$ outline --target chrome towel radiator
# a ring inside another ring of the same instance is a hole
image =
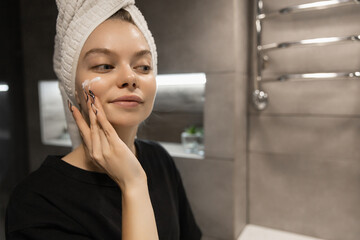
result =
[[[308,39],[289,42],[273,43],[262,45],[262,21],[275,16],[296,13],[300,12],[326,9],[341,6],[353,4],[360,4],[360,0],[335,0],[321,1],[283,8],[277,11],[266,13],[263,10],[263,0],[256,0],[256,7],[255,21],[256,33],[256,63],[255,76],[253,82],[253,88],[252,99],[254,106],[257,110],[264,110],[268,104],[268,94],[261,89],[261,83],[264,82],[301,80],[314,80],[334,78],[360,78],[360,71],[348,72],[338,72],[316,73],[286,74],[273,78],[263,79],[262,72],[265,67],[268,60],[267,52],[286,48],[290,48],[298,46],[321,46],[334,44],[344,42],[360,42],[360,35],[356,35],[343,37],[332,37]]]

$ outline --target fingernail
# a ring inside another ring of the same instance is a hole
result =
[[[97,114],[97,110],[93,103],[91,103],[91,106],[95,114],[96,116]]]
[[[89,94],[92,99],[92,103],[94,103],[95,99],[95,94],[90,90],[89,89]]]
[[[89,98],[89,97],[86,91],[84,89],[84,97],[86,101],[87,102]]]
[[[70,111],[73,112],[72,107],[72,105],[70,101],[68,100],[67,99],[68,106]]]

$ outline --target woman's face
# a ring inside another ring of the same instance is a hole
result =
[[[88,93],[89,88],[98,98],[110,123],[115,126],[136,126],[148,117],[152,111],[156,90],[156,82],[153,70],[152,56],[148,45],[143,35],[135,25],[118,19],[109,19],[98,26],[91,34],[86,41],[81,51],[77,68],[76,77],[76,97],[86,115],[88,114],[84,97],[83,86]]]

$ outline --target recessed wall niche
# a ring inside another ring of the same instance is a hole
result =
[[[158,141],[174,156],[201,158],[203,157],[203,146],[199,146],[199,152],[186,152],[181,143],[182,139],[182,133],[185,131],[198,131],[197,134],[203,134],[203,109],[205,98],[205,93],[206,75],[203,73],[189,73],[185,74],[166,74],[157,76],[157,93],[152,114],[139,127],[138,138],[153,140]],[[57,80],[38,81],[39,92],[41,128],[42,143],[46,145],[65,146],[70,147],[71,143],[66,124],[63,104],[58,86]]]

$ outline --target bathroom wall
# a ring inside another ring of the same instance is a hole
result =
[[[359,238],[360,210],[358,206],[360,202],[360,147],[360,107],[359,103],[360,81],[355,79],[338,79],[338,80],[283,82],[266,83],[261,86],[269,95],[269,107],[261,113],[249,106],[249,219],[249,223],[331,240],[354,240]],[[360,35],[360,4],[326,10],[283,16],[265,20],[263,27],[263,43],[292,41],[311,38]],[[360,42],[352,42],[330,46],[303,47],[273,51],[268,54],[270,60],[263,76],[276,76],[287,73],[318,72],[350,72],[359,71],[360,63]],[[269,11],[310,1],[264,0],[264,10]]]
[[[137,4],[147,19],[158,46],[159,60],[159,73],[170,73],[205,72],[207,78],[204,114],[205,142],[205,159],[201,160],[196,159],[174,158],[181,173],[196,218],[204,234],[204,239],[237,239],[246,221],[246,174],[246,112],[247,100],[246,96],[248,75],[248,20],[247,1],[236,0],[232,1],[200,0],[170,1],[162,0],[152,1],[151,7],[146,1],[137,0]]]
[[[69,148],[44,145],[41,140],[39,104],[38,85],[38,81],[43,80],[51,80],[56,79],[53,69],[52,61],[55,30],[55,26],[57,11],[55,1],[43,0],[38,0],[28,1],[20,0],[21,24],[21,30],[23,51],[24,73],[24,84],[27,118],[27,128],[29,156],[29,165],[30,171],[37,169],[49,153],[56,155],[65,154],[70,150]]]
[[[5,210],[10,192],[16,183],[27,173],[27,169],[26,136],[26,123],[24,107],[24,101],[22,85],[22,65],[21,52],[19,12],[18,1],[0,1],[0,27],[2,36],[0,39],[0,44],[2,47],[0,58],[0,70],[1,68],[0,84],[7,84],[9,87],[8,91],[0,91],[0,111],[1,115],[0,122],[0,240],[4,240],[4,222]]]
[[[156,42],[159,56],[159,73],[172,73],[205,72],[207,77],[206,92],[206,100],[204,112],[205,142],[206,158],[201,160],[178,158],[174,159],[180,171],[196,218],[204,234],[204,239],[236,239],[246,222],[246,187],[245,183],[246,157],[246,119],[248,68],[248,20],[247,1],[237,0],[226,1],[208,0],[196,0],[172,1],[158,0],[154,1],[136,0],[137,4],[147,20]],[[55,1],[41,0],[26,1],[21,0],[22,43],[24,48],[24,62],[27,118],[30,170],[36,169],[43,161],[47,154],[66,154],[70,148],[46,146],[41,143],[38,92],[38,80],[56,79],[52,69],[53,40],[55,33],[56,8]]]

